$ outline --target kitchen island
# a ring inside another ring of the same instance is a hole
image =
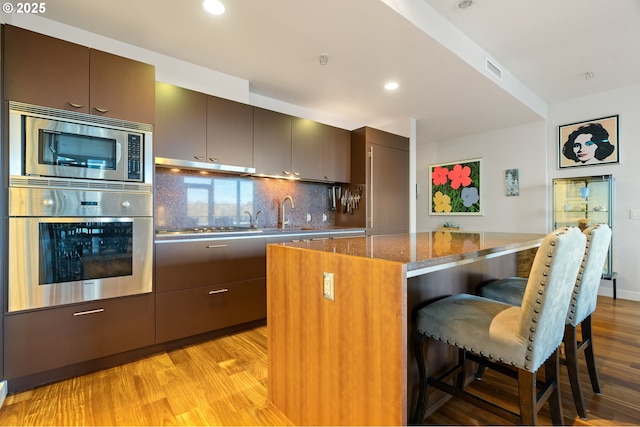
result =
[[[521,274],[523,262],[530,265],[531,251],[539,246],[545,235],[537,234],[482,232],[478,233],[435,231],[412,234],[381,235],[331,240],[273,244],[267,245],[268,392],[270,401],[296,425],[406,425],[417,384],[417,371],[409,345],[415,309],[430,300],[455,293],[475,292],[475,287],[486,280]],[[431,370],[442,368],[454,355],[446,345],[429,352]],[[433,393],[429,403],[435,408],[444,396]]]

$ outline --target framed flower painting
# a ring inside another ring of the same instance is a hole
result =
[[[482,182],[482,159],[472,159],[463,161],[430,165],[429,170],[431,182],[430,189],[430,198],[431,204],[430,215],[482,215]]]

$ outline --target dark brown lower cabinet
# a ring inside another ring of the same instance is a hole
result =
[[[254,280],[168,292],[158,293],[156,297],[156,341],[160,343],[169,341],[266,318],[266,278],[259,278]]]
[[[155,242],[155,273],[156,292],[160,293],[184,289],[232,283],[266,277],[266,251],[264,238],[223,238],[219,239],[198,239],[179,241],[173,241]]]
[[[6,315],[4,320],[5,324],[4,348],[5,354],[5,379],[10,380],[147,346],[154,344],[154,294],[145,294],[136,296],[117,298],[36,311]]]
[[[266,318],[266,238],[255,238],[227,238],[156,242],[156,343],[162,343],[249,322]]]

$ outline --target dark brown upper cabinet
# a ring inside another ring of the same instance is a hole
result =
[[[155,157],[247,167],[253,166],[253,107],[233,101],[220,98],[165,83],[157,82],[156,87],[156,123],[154,135]]]
[[[293,117],[292,120],[291,160],[292,158],[291,168],[293,175],[298,178],[313,180],[324,180],[323,167],[323,149],[324,125],[311,120]]]
[[[337,128],[313,121],[255,107],[254,114],[254,164],[257,173],[273,176],[280,176],[313,181],[338,182],[348,182],[350,173],[350,132],[346,130]]]
[[[271,176],[277,176],[294,177],[291,167],[292,151],[291,152],[292,117],[288,115],[256,107],[254,110],[254,146],[253,150],[254,166],[257,174],[263,174]]]
[[[85,113],[89,113],[89,48],[10,25],[4,25],[4,91],[5,99]]]
[[[90,49],[90,113],[103,116],[127,120],[136,122],[153,124],[155,115],[154,111],[155,99],[155,66],[97,50]]]
[[[154,66],[118,56],[10,25],[4,25],[4,89],[5,99],[54,108],[92,114],[142,123],[153,124],[154,117],[155,75]]]
[[[225,99],[212,96],[207,96],[207,161],[225,165],[249,167],[253,167],[253,122],[254,110],[252,106]]]
[[[159,157],[202,162],[206,162],[207,120],[207,98],[206,94],[159,82],[156,85],[156,123],[154,129],[154,156]]]
[[[350,131],[325,124],[323,136],[323,179],[329,181],[345,183],[350,181],[351,135]]]

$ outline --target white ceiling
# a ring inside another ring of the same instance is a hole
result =
[[[47,3],[47,18],[248,80],[251,92],[369,126],[386,128],[414,117],[417,121],[419,142],[438,140],[539,120],[540,116],[497,84],[432,38],[428,28],[419,28],[389,6],[402,11],[408,6],[426,6],[429,14],[438,13],[474,41],[494,60],[547,104],[640,83],[640,0],[475,0],[471,8],[459,9],[455,0],[224,0],[226,12],[222,17],[204,14],[200,0],[55,0]],[[386,92],[382,85],[392,78],[401,84],[395,93]],[[319,56],[323,53],[330,55],[328,65],[319,65]],[[593,80],[583,78],[586,71],[594,72]]]

